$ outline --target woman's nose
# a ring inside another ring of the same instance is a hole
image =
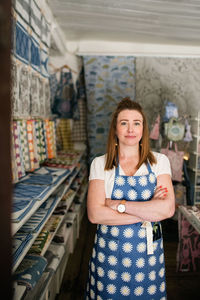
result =
[[[128,127],[128,131],[131,132],[133,132],[133,126],[129,125]]]

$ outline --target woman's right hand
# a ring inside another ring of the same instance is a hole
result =
[[[168,189],[165,187],[161,186],[157,186],[155,191],[154,194],[153,199],[165,199],[166,195],[167,197]]]

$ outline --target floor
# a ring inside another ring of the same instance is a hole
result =
[[[177,222],[171,219],[170,219],[163,222],[162,227],[163,227],[164,245],[165,252],[166,270],[167,290],[168,300],[196,300],[200,299],[200,272],[196,273],[183,272],[179,273],[176,272],[176,256],[178,236]],[[96,230],[96,226],[90,223],[85,215],[83,218],[79,240],[78,238],[75,249],[73,253],[70,257],[67,266],[63,279],[63,283],[59,295],[57,295],[56,300],[83,300],[84,298],[85,283],[87,279],[88,266],[88,262],[91,254],[94,236]]]

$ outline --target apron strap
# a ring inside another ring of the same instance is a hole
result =
[[[153,230],[151,222],[147,221],[145,221],[143,222],[141,227],[146,229],[147,243],[147,254],[149,255],[154,253],[153,246]]]

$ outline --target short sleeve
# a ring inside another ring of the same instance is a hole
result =
[[[105,156],[102,156],[98,157],[94,158],[94,159],[91,164],[90,169],[89,180],[97,179],[104,180],[105,178],[105,173],[104,169],[105,165]]]
[[[171,168],[169,160],[167,156],[163,154],[159,153],[159,155],[157,157],[156,172],[156,176],[158,176],[164,174],[169,174],[171,177]]]

